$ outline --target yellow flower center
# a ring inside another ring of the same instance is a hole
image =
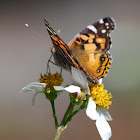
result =
[[[91,95],[89,96],[92,97],[96,104],[97,105],[101,107],[103,107],[107,109],[109,109],[109,105],[113,104],[112,103],[112,101],[108,101],[112,98],[112,94],[111,93],[107,93],[109,92],[105,89],[104,88],[104,84],[99,85],[95,84],[90,84],[89,86]]]
[[[63,80],[62,75],[56,72],[56,73],[53,74],[53,75],[50,73],[49,73],[46,75],[45,73],[43,77],[42,73],[40,74],[41,78],[39,79],[40,83],[46,83],[46,89],[54,89],[53,86],[60,86],[62,84]]]

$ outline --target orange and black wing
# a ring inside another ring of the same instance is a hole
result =
[[[70,49],[71,49],[75,56],[81,64],[85,71],[88,78],[91,82],[95,82],[99,79],[104,77],[107,73],[109,70],[112,60],[112,58],[109,52],[112,42],[111,41],[110,35],[111,31],[115,29],[115,23],[113,19],[109,17],[102,19],[95,23],[91,25],[90,25],[78,34],[76,35],[72,41],[70,41],[68,45]]]

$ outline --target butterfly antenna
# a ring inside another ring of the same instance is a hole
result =
[[[26,23],[25,26],[29,29],[30,29],[31,32],[38,35],[42,38],[45,39],[42,35],[35,30],[31,28],[29,24]]]
[[[51,28],[53,27],[50,27],[48,22],[44,19],[44,21],[46,28],[48,31],[50,35],[56,35],[57,37],[57,33]]]

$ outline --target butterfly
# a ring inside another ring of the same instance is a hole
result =
[[[63,41],[53,29],[45,19],[44,22],[47,29],[53,43],[53,46],[51,50],[53,54],[54,59],[56,63],[56,64],[65,69],[70,70],[71,66],[75,67],[80,70],[81,70],[85,73],[87,77],[90,82],[95,83],[106,75],[110,68],[112,60],[112,57],[109,51],[109,48],[110,50],[112,44],[110,36],[111,30],[112,32],[115,28],[115,22],[113,18],[108,17],[104,18],[99,20],[99,21],[88,26],[74,37],[68,44],[68,45]]]

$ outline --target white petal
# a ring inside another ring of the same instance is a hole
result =
[[[103,114],[106,120],[108,121],[112,121],[112,118],[109,113],[106,109],[102,107],[98,107],[97,112],[98,110],[99,114]]]
[[[61,86],[54,86],[54,89],[59,91],[60,90],[64,90],[68,92],[72,93],[76,92],[81,93],[80,87],[73,85],[71,85],[65,88]]]
[[[96,105],[93,99],[91,98],[93,97],[90,97],[88,103],[86,111],[87,116],[92,120],[96,120],[97,118],[97,114],[98,116],[96,109]]]
[[[83,88],[84,89],[86,89],[88,86],[87,78],[84,72],[74,67],[71,67],[72,77],[75,85],[77,85]]]
[[[101,85],[103,81],[103,78],[102,78],[98,80],[98,85]]]
[[[33,107],[35,103],[35,99],[37,95],[38,94],[40,93],[35,93],[32,99],[32,103]]]
[[[74,93],[76,92],[81,93],[80,87],[72,85],[69,86],[63,89],[66,90],[67,92]]]
[[[90,90],[88,85],[87,90],[87,94],[90,95]]]
[[[64,87],[60,86],[53,86],[56,91],[59,91],[64,90]]]
[[[64,87],[60,86],[53,86],[56,91],[61,91],[56,94],[59,95],[62,93],[60,92],[64,90]]]
[[[111,128],[109,125],[109,124],[105,119],[105,118],[103,114],[100,114],[97,119],[96,122],[96,126],[102,139],[103,140],[109,140],[109,139],[111,136],[112,135]]]
[[[37,91],[35,92],[39,93],[43,92],[46,86],[46,84],[44,83],[34,82],[32,83],[31,83],[25,87],[23,88],[21,92],[33,91]]]

